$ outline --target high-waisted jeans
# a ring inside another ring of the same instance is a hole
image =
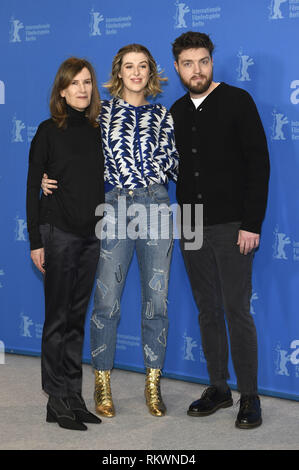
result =
[[[144,363],[145,367],[162,369],[164,362],[168,329],[167,303],[169,272],[173,245],[172,218],[169,208],[169,200],[167,189],[162,185],[154,184],[146,188],[131,190],[115,188],[107,193],[105,198],[106,218],[112,228],[115,227],[115,238],[103,222],[103,232],[107,229],[107,237],[101,240],[101,250],[96,279],[96,286],[93,311],[91,321],[91,335],[90,339],[91,347],[92,364],[95,370],[110,370],[113,366],[116,346],[117,328],[120,318],[120,310],[121,298],[130,264],[135,248],[137,256],[141,282],[142,306],[142,320],[141,327]],[[163,222],[157,227],[157,218],[151,216],[153,208],[160,205]],[[131,206],[136,203],[141,206]]]

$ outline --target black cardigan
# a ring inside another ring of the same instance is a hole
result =
[[[100,127],[94,128],[85,116],[85,112],[80,112],[68,107],[67,129],[59,129],[51,118],[39,124],[37,132],[32,141],[29,156],[29,165],[27,183],[27,227],[29,234],[31,251],[42,247],[39,225],[45,223],[49,223],[62,230],[84,236],[90,236],[95,234],[95,226],[100,217],[95,217],[95,210],[98,205],[104,202],[104,159],[102,149]],[[47,172],[50,179],[57,179],[59,188],[53,190],[53,195],[40,196],[40,187],[43,172]]]
[[[188,204],[203,203],[204,225],[211,225],[236,221],[241,221],[241,229],[256,233],[260,233],[267,202],[269,171],[269,157],[265,133],[255,104],[249,93],[239,88],[220,83],[205,99],[201,105],[196,109],[188,93],[174,103],[170,110],[174,120],[176,145],[180,156],[179,173],[177,188],[177,198],[179,205]]]

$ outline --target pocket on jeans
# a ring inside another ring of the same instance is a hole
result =
[[[116,188],[113,189],[105,194],[105,204],[112,204],[112,206],[117,199],[118,197],[118,192]]]
[[[160,204],[165,203],[165,204],[169,204],[169,197],[168,192],[165,186],[162,185],[153,191],[153,199],[154,199],[156,203]]]

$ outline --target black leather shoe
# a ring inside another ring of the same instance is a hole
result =
[[[260,401],[259,397],[256,395],[241,395],[240,402],[240,409],[235,423],[236,427],[243,429],[248,429],[257,427],[262,424]]]
[[[69,397],[69,401],[71,409],[74,413],[76,416],[77,420],[87,423],[98,424],[102,422],[101,419],[96,416],[90,412],[88,410],[85,403],[83,397],[79,394],[75,394],[77,395],[71,396]]]
[[[215,386],[211,386],[205,389],[200,399],[195,401],[191,404],[187,413],[190,416],[195,416],[193,417],[202,416],[206,416],[212,414],[220,408],[224,408],[232,406],[233,402],[230,388],[227,392],[219,392]]]
[[[58,423],[60,427],[67,429],[74,430],[87,430],[87,428],[82,422],[78,421],[76,416],[71,409],[67,398],[63,398],[50,396],[48,401],[47,408],[47,414],[46,421],[49,422],[54,423],[54,422]]]

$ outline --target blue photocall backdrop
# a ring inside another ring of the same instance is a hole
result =
[[[0,176],[1,215],[0,286],[0,340],[6,351],[31,355],[40,355],[44,310],[42,277],[31,263],[26,222],[25,197],[29,146],[39,123],[49,116],[48,105],[52,81],[61,62],[71,55],[88,58],[95,67],[102,97],[109,97],[102,85],[108,80],[113,57],[120,47],[131,42],[142,43],[150,49],[159,67],[169,79],[157,101],[168,107],[185,92],[174,69],[171,44],[176,37],[189,30],[202,31],[210,34],[215,45],[214,62],[214,78],[245,89],[253,96],[261,116],[268,140],[271,162],[269,202],[263,228],[261,244],[254,261],[251,309],[258,331],[259,353],[259,393],[299,400],[299,328],[298,323],[299,287],[299,67],[298,56],[299,28],[299,0],[150,0],[114,0],[110,2],[99,0],[72,1],[0,0],[0,32],[1,54],[0,83],[0,121],[1,143]],[[176,240],[172,263],[169,290],[169,311],[170,327],[164,372],[166,376],[202,383],[209,382],[199,333],[198,316],[178,244]],[[140,285],[137,263],[134,257],[122,300],[122,316],[119,328],[115,367],[143,371],[143,363],[140,326]],[[83,360],[90,363],[89,322],[92,305],[91,301],[87,318]],[[169,183],[170,199],[175,203],[175,184]],[[236,386],[235,374],[230,362],[232,388]]]

